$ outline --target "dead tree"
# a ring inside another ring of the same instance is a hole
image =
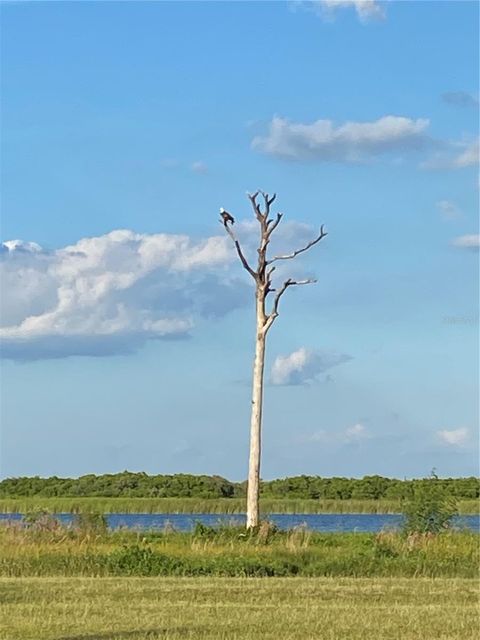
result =
[[[242,265],[255,281],[256,297],[256,334],[252,389],[252,398],[249,465],[247,495],[247,528],[257,527],[259,523],[259,493],[262,413],[266,336],[279,314],[279,304],[282,297],[289,287],[316,283],[314,279],[296,280],[288,277],[277,289],[272,287],[272,275],[276,267],[275,262],[293,259],[318,243],[327,235],[322,224],[319,234],[303,247],[287,254],[268,257],[267,252],[272,235],[282,220],[283,214],[278,212],[274,218],[270,218],[271,206],[277,196],[258,191],[248,196],[260,229],[260,238],[257,250],[258,260],[255,270],[249,263],[233,230],[233,222],[224,215],[231,216],[221,208],[222,223],[233,242]],[[269,310],[267,310],[267,296],[274,294]],[[261,206],[258,201],[260,194],[264,200]]]

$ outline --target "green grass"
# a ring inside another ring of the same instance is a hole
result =
[[[277,531],[265,523],[257,534],[248,535],[243,528],[225,527],[216,529],[200,526],[192,533],[164,532],[138,532],[127,530],[108,532],[83,531],[59,526],[55,528],[23,529],[17,526],[0,526],[0,575],[7,577],[46,576],[230,576],[242,577],[321,576],[409,576],[474,578],[478,573],[479,557],[479,535],[471,532],[444,533],[436,536],[416,535],[406,538],[397,533],[366,534],[352,533],[325,534],[299,529],[288,532]]]
[[[258,640],[475,640],[478,636],[478,582],[471,580],[447,579],[342,579],[322,578],[310,579],[152,578],[22,578],[18,579],[0,579],[0,640]]]
[[[0,513],[27,513],[41,508],[54,513],[75,513],[88,511],[106,513],[193,513],[236,514],[245,512],[245,500],[240,498],[209,499],[187,498],[105,498],[96,497],[85,498],[32,497],[28,498],[0,498]],[[402,513],[403,507],[401,500],[336,500],[283,499],[261,498],[262,512],[266,514],[281,513],[289,514],[326,513],[371,513],[375,514]],[[478,514],[480,502],[476,500],[460,500],[458,504],[460,514]]]

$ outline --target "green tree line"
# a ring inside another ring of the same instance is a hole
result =
[[[151,475],[126,471],[118,474],[86,475],[76,478],[61,478],[54,476],[48,478],[34,477],[9,478],[0,482],[0,498],[33,497],[104,497],[239,498],[246,494],[246,482],[232,482],[219,476],[181,474],[169,475]],[[390,499],[409,500],[426,483],[431,483],[431,478],[402,480],[375,475],[358,478],[333,477],[328,478],[304,475],[261,482],[261,493],[263,497],[278,498],[347,500],[354,499]],[[475,477],[461,478],[436,478],[437,487],[448,497],[463,499],[477,499],[480,495],[480,479]]]

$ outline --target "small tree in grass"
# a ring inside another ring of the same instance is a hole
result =
[[[247,488],[247,528],[257,528],[259,523],[260,456],[265,354],[266,340],[269,331],[279,314],[279,302],[289,287],[315,283],[313,279],[297,280],[289,277],[276,289],[272,284],[272,276],[277,262],[292,259],[319,243],[327,234],[322,226],[318,235],[304,246],[285,255],[269,256],[268,249],[272,235],[280,223],[283,214],[277,213],[274,219],[270,217],[271,207],[276,197],[275,193],[271,196],[263,192],[258,191],[248,195],[254,214],[259,226],[259,241],[257,250],[258,258],[255,268],[250,265],[233,230],[235,220],[231,214],[222,208],[220,210],[223,225],[233,242],[242,265],[255,282],[256,312],[256,329],[254,365],[253,370],[249,468]],[[272,304],[267,309],[267,297],[273,293]],[[262,206],[258,201],[260,195],[263,200]]]
[[[413,497],[406,505],[404,509],[405,521],[403,527],[404,533],[436,534],[449,529],[451,525],[453,517],[458,513],[456,502],[452,497],[446,497],[443,489],[438,481],[438,477],[433,469],[430,477],[415,487]]]

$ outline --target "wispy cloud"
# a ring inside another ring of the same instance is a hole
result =
[[[453,106],[465,108],[468,107],[479,107],[479,101],[478,97],[470,93],[463,91],[452,91],[441,94],[442,99],[445,103]]]
[[[253,149],[282,159],[295,161],[339,162],[354,163],[363,162],[387,153],[417,151],[431,145],[433,141],[425,134],[429,124],[429,119],[413,119],[405,117],[388,115],[371,122],[358,122],[350,121],[337,126],[330,120],[324,119],[309,123],[292,122],[283,117],[275,116],[271,121],[266,135],[255,137],[252,142]]]
[[[367,428],[361,423],[358,423],[350,427],[345,430],[344,437],[345,442],[349,443],[353,442],[357,442],[365,439],[369,439],[371,436]]]
[[[469,430],[464,427],[456,429],[450,430],[446,429],[437,431],[437,436],[440,440],[443,443],[450,446],[460,446],[464,444],[468,441],[469,437]]]
[[[475,251],[478,251],[480,247],[480,234],[468,234],[455,238],[452,242],[453,246],[462,249],[467,249]]]
[[[479,141],[478,139],[468,141],[444,143],[442,150],[436,152],[433,156],[422,162],[421,167],[425,169],[461,169],[476,166],[479,162]]]
[[[272,366],[270,379],[273,385],[304,385],[312,382],[321,374],[335,366],[351,360],[351,356],[330,350],[315,350],[302,347],[297,350],[287,355],[283,355],[277,356]]]
[[[340,431],[328,431],[324,429],[320,429],[302,438],[302,442],[318,442],[333,445],[348,445],[371,439],[372,435],[369,429],[364,425],[360,423],[357,423]]]
[[[193,172],[202,175],[204,175],[208,173],[208,167],[205,162],[200,161],[196,161],[192,163],[191,168]]]
[[[453,220],[458,219],[462,217],[462,213],[458,206],[454,202],[447,200],[439,200],[436,204],[442,218],[446,220]]]
[[[338,10],[350,9],[354,9],[361,23],[367,23],[373,20],[381,20],[385,18],[386,14],[384,6],[384,2],[377,0],[306,0],[290,3],[295,8],[299,8],[312,11],[326,21],[333,21]]]

